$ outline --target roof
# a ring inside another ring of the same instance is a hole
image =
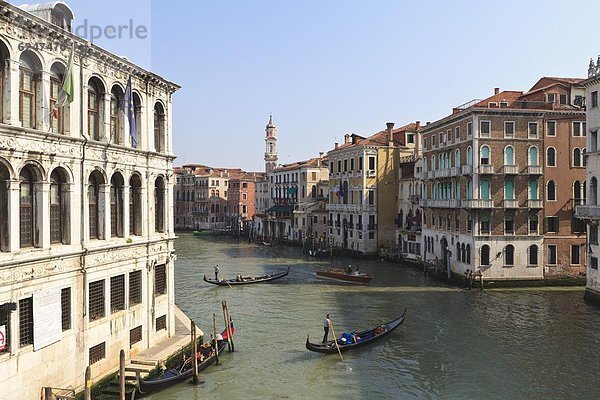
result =
[[[74,14],[70,7],[65,3],[61,1],[54,1],[56,2],[51,2],[32,4],[25,4],[16,6],[25,11],[32,13],[39,11],[54,10],[58,5],[62,12],[67,11],[70,13],[69,18],[72,19],[74,18]]]
[[[388,130],[382,130],[366,138],[353,134],[348,136],[350,140],[346,143],[341,144],[336,148],[329,151],[334,151],[359,146],[388,146]],[[405,132],[416,132],[420,126],[419,121],[414,123],[410,123],[401,127],[392,130],[393,140],[395,145],[405,145]]]
[[[328,159],[325,157],[315,157],[317,158],[312,158],[308,160],[305,160],[279,166],[273,169],[273,172],[280,172],[298,169],[305,167],[309,168],[311,167],[318,168],[319,160],[320,160],[322,168],[327,168]]]

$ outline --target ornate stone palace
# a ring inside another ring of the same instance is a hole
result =
[[[174,333],[173,246],[173,205],[172,96],[178,86],[70,33],[73,13],[63,2],[18,7],[1,1],[0,8],[0,186],[0,397],[14,399],[40,398],[41,387],[71,387],[82,390],[86,366],[90,365],[93,380],[117,368],[120,349],[125,349],[128,358]],[[55,107],[73,48],[73,101],[57,109]],[[136,130],[131,135],[128,120],[118,109],[131,76]]]

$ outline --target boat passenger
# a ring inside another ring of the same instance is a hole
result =
[[[375,328],[374,333],[376,335],[378,335],[384,332],[386,330],[380,325]]]
[[[349,265],[346,270],[346,274],[351,275],[352,273],[352,269],[351,265]]]

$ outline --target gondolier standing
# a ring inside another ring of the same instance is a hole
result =
[[[324,320],[324,334],[323,341],[321,342],[325,343],[327,342],[329,330],[331,326],[330,314],[327,314],[325,319]]]
[[[214,268],[215,278],[216,281],[218,281],[219,268],[217,264]]]

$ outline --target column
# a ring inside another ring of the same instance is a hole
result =
[[[103,105],[101,112],[100,119],[101,139],[108,143],[109,143],[115,140],[115,138],[111,138],[110,125],[110,106],[111,96],[110,92],[105,92],[101,100]]]
[[[98,228],[103,240],[110,239],[111,235],[111,213],[110,190],[110,184],[104,184],[100,186],[100,204],[98,205],[99,209]]]
[[[125,182],[123,189],[123,220],[124,224],[123,231],[123,238],[129,238],[133,232],[130,232],[130,187],[129,182]]]
[[[50,193],[50,182],[38,182],[34,184],[35,199],[36,203],[34,204],[35,208],[34,211],[35,219],[35,223],[40,236],[34,242],[35,247],[48,248],[50,247],[50,205],[49,207],[50,199],[49,197]]]
[[[3,109],[4,111],[4,122],[14,126],[20,126],[22,125],[19,119],[19,91],[20,73],[19,69],[20,63],[16,60],[5,60],[6,67],[5,65],[6,86],[3,97],[4,105]]]
[[[165,188],[163,192],[163,214],[164,228],[164,232],[171,236],[174,234],[173,204],[173,186],[171,183],[173,179],[172,175],[165,178]]]
[[[20,251],[20,184],[19,180],[9,180],[9,197],[8,201],[9,211],[9,227],[10,247],[10,251],[14,253]]]
[[[36,128],[45,132],[49,132],[50,130],[52,116],[50,108],[50,73],[46,71],[40,71],[40,77],[38,81],[38,85],[36,97],[36,112],[39,112],[36,119]]]

